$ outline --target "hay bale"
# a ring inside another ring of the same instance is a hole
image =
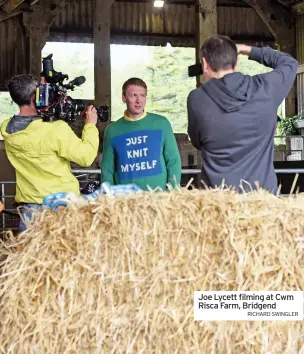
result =
[[[168,193],[141,193],[136,195],[111,198],[102,196],[98,201],[72,205],[57,213],[48,209],[36,214],[36,219],[28,230],[1,251],[7,256],[1,267],[0,284],[0,353],[217,353],[297,353],[304,349],[304,327],[302,322],[201,322],[193,320],[193,293],[199,290],[302,290],[304,286],[303,232],[304,228],[304,196],[280,199],[261,191],[242,196],[231,191],[217,190],[203,191],[182,189]]]

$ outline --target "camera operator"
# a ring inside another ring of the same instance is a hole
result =
[[[277,109],[292,87],[298,68],[298,62],[289,55],[270,48],[261,48],[244,45],[237,45],[227,37],[217,35],[208,39],[202,46],[200,54],[204,76],[206,82],[200,87],[192,91],[188,97],[188,131],[192,144],[202,152],[202,178],[208,187],[220,186],[223,182],[226,186],[233,187],[238,191],[256,189],[257,185],[273,193],[277,193],[277,180],[273,164],[274,148],[273,140],[277,122]],[[251,76],[236,72],[238,54],[248,55],[249,59],[274,69],[268,73]]]
[[[77,195],[80,194],[78,181],[71,171],[70,162],[74,162],[83,167],[87,167],[92,164],[98,153],[99,139],[99,133],[96,126],[97,120],[96,108],[89,106],[87,112],[81,139],[77,137],[68,124],[62,120],[50,122],[44,122],[38,114],[35,104],[35,96],[37,79],[30,75],[19,75],[12,78],[8,84],[8,90],[13,101],[18,105],[20,110],[19,114],[3,122],[1,126],[1,133],[4,139],[6,152],[9,160],[16,170],[16,201],[21,207],[21,214],[30,219],[33,211],[40,208],[44,197],[52,193],[61,192],[71,192]],[[20,232],[26,228],[21,219],[19,227]]]

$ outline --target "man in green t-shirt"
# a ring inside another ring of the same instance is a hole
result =
[[[170,123],[164,116],[146,112],[145,108],[147,93],[147,86],[144,81],[138,78],[131,78],[125,82],[122,88],[122,99],[127,107],[123,117],[109,125],[105,131],[101,168],[102,172],[102,181],[112,184],[124,184],[135,183],[142,189],[146,191],[149,187],[153,189],[159,187],[163,190],[166,190],[167,183],[173,186],[180,185],[181,173],[181,160],[175,137]]]

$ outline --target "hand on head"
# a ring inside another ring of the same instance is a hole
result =
[[[237,52],[238,54],[249,55],[251,51],[251,47],[243,44],[238,44],[236,45],[237,49]]]

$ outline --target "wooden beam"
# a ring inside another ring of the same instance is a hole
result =
[[[22,10],[19,10],[6,14],[1,13],[0,16],[0,22],[1,22],[16,16],[22,13]]]
[[[190,33],[188,34],[164,33],[162,32],[141,32],[137,31],[117,30],[111,30],[111,37],[128,37],[132,38],[143,37],[162,38],[170,40],[171,39],[186,39],[190,41],[194,41],[196,37],[195,35]],[[55,35],[57,39],[61,35],[64,37],[68,36],[72,36],[79,37],[79,41],[83,37],[89,37],[93,38],[93,29],[89,27],[85,28],[73,27],[67,27],[65,28],[54,28],[50,29],[50,36]],[[233,35],[229,37],[233,40],[238,41],[258,42],[262,42],[273,43],[274,39],[270,36],[248,35]]]
[[[1,7],[3,11],[6,11],[4,12],[9,13],[16,9],[20,4],[24,2],[24,0],[10,0],[8,1]]]
[[[169,42],[174,46],[183,43],[184,46],[191,47],[196,47],[196,36],[192,34],[182,34],[184,35],[147,32],[134,32],[111,30],[111,44],[121,44],[121,38],[125,39],[127,36],[129,44],[137,45],[139,43],[143,45],[165,45]],[[66,41],[70,42],[93,43],[93,28],[80,29],[76,27],[72,27],[68,28],[54,28],[50,29],[50,33],[47,41],[59,42]],[[265,45],[273,47],[275,43],[273,38],[262,36],[254,36],[234,35],[229,37],[234,41],[238,43],[260,46]]]
[[[295,55],[295,16],[289,11],[288,11],[281,5],[278,2],[269,0],[242,0],[246,3],[252,7],[257,13],[263,21],[267,28],[279,45],[281,50],[290,54]]]
[[[255,0],[243,0],[243,1],[254,9],[269,31],[274,38],[274,39],[277,43],[277,36],[274,30],[270,24],[268,17],[267,19],[267,14],[265,13],[264,12]]]
[[[287,53],[295,57],[296,55],[296,43],[295,18],[294,14],[284,8],[281,4],[276,1],[266,0],[243,0],[255,10],[262,20],[276,41],[277,49]],[[296,85],[293,86],[285,102],[286,112],[286,116],[293,116],[296,112]]]
[[[203,43],[211,36],[217,33],[217,11],[216,4],[217,4],[216,0],[197,0],[198,14],[197,12],[196,19],[196,56],[197,62],[201,62],[200,53],[200,49]],[[203,81],[203,76],[199,76],[201,77],[197,77],[197,86],[200,86]]]
[[[19,15],[24,12],[31,13],[29,12],[33,12],[33,10],[31,7],[32,4],[31,4],[27,2],[22,2],[20,6],[16,7],[14,11],[7,13],[1,13],[0,16],[0,22],[4,21],[11,18]]]
[[[110,55],[111,23],[111,7],[114,1],[112,0],[94,0],[93,12],[94,16],[93,29],[94,51],[94,71],[95,93],[95,106],[106,105],[111,106],[111,59]]]
[[[58,15],[66,8],[70,1],[71,0],[41,0],[39,1],[34,3],[33,8],[33,12],[31,16],[30,15],[30,20],[33,22],[45,22],[41,25],[48,28],[49,28],[55,20]]]
[[[23,23],[26,29],[28,38],[29,68],[29,73],[38,77],[40,76],[42,61],[42,56],[41,52],[46,42],[46,38],[48,37],[49,33],[49,29],[54,20],[67,5],[69,2],[69,0],[40,0],[33,8],[32,13],[23,13]]]
[[[42,55],[41,53],[44,46],[46,42],[47,32],[47,31],[42,28],[39,28],[39,30],[32,30],[32,27],[29,34],[29,73],[39,78],[42,70]]]

